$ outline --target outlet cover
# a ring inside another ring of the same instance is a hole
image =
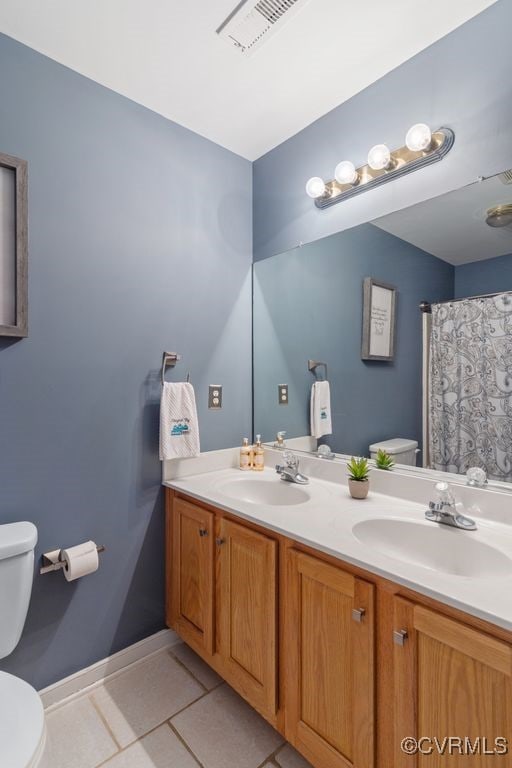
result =
[[[288,384],[278,384],[278,401],[279,405],[288,405],[289,400],[288,399]]]
[[[209,385],[208,400],[208,409],[222,409],[222,385]]]

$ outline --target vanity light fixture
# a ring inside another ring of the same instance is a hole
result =
[[[454,132],[449,128],[442,127],[433,133],[425,123],[419,123],[412,126],[406,134],[405,146],[391,152],[385,144],[378,144],[371,148],[368,154],[367,165],[356,168],[350,160],[344,160],[336,166],[333,180],[326,182],[319,177],[313,177],[306,183],[306,193],[313,198],[317,207],[325,208],[360,193],[439,161],[443,159],[453,146],[455,138]]]

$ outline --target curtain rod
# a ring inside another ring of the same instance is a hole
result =
[[[484,294],[467,297],[463,297],[437,302],[432,302],[435,304],[449,304],[466,300],[470,300],[488,298],[492,298],[503,294],[512,295],[512,292],[508,291],[501,291],[494,293]],[[424,313],[431,313],[432,304],[426,301],[422,301],[419,305],[420,311]]]

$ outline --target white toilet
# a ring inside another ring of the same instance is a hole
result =
[[[26,618],[32,588],[34,556],[34,550],[37,540],[37,529],[31,522],[22,522],[0,525],[0,659],[9,655],[19,642]],[[0,671],[0,764],[2,768],[36,768],[40,765],[44,749],[46,732],[43,706],[37,691],[24,681],[10,674]]]

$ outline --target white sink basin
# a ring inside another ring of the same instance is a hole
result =
[[[365,520],[355,524],[352,529],[353,535],[362,543],[389,557],[436,571],[458,576],[476,578],[483,578],[512,575],[512,560],[500,550],[473,537],[473,533],[431,523],[421,523],[413,521],[382,518]]]
[[[281,480],[277,475],[271,478],[257,477],[248,478],[244,477],[227,480],[216,487],[218,491],[230,498],[248,503],[269,506],[277,506],[298,505],[309,501],[311,497],[306,487]]]

